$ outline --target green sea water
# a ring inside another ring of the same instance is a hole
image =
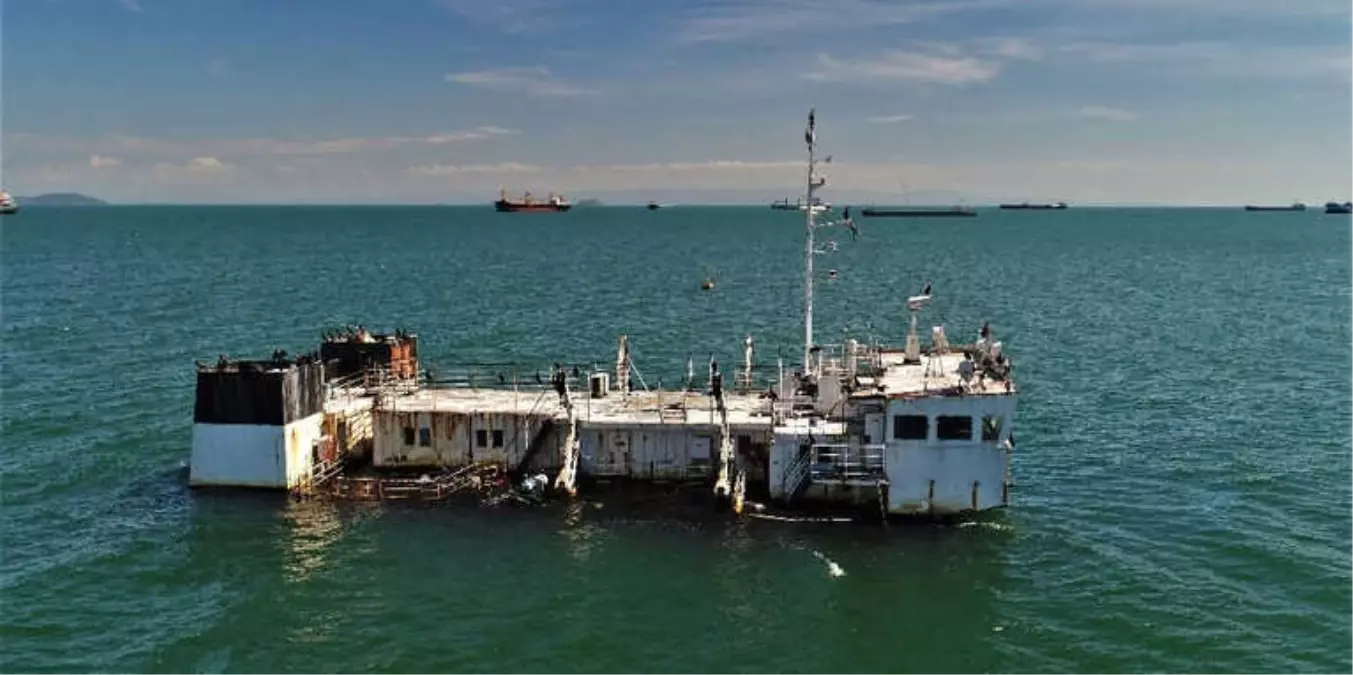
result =
[[[862,220],[859,241],[835,234],[840,249],[817,260],[840,277],[819,287],[817,324],[822,341],[873,334],[900,344],[906,327],[905,298],[930,281],[937,297],[926,323],[944,322],[951,340],[969,340],[987,319],[1013,358],[1021,387],[1011,509],[954,526],[792,523],[674,515],[617,506],[584,494],[578,503],[541,509],[292,502],[272,495],[192,492],[182,482],[190,441],[194,359],[314,349],[322,326],[344,323],[419,331],[424,363],[608,361],[623,331],[646,380],[678,381],[689,358],[738,363],[744,335],[755,335],[763,362],[800,354],[803,230],[798,215],[761,208],[579,208],[568,214],[494,214],[488,207],[170,207],[32,208],[0,220],[0,432],[0,669],[7,671],[940,672],[1351,671],[1350,219],[1310,212],[1249,214],[1236,209],[1075,209],[1056,213],[983,211],[977,219]],[[716,291],[698,290],[706,270],[717,275]],[[818,553],[846,571],[833,578]]]

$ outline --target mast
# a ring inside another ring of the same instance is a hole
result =
[[[810,109],[805,137],[808,153],[807,183],[805,204],[806,218],[805,268],[804,287],[804,335],[803,372],[806,377],[810,372],[810,359],[813,339],[813,267],[815,216],[813,198],[816,189],[814,177],[814,157],[816,141],[815,134],[815,109]]]
[[[815,230],[824,227],[844,227],[850,229],[852,240],[859,234],[849,215],[849,206],[842,216],[822,223],[816,223],[816,212],[819,207],[826,211],[829,207],[820,207],[814,193],[826,184],[826,177],[816,175],[816,142],[815,109],[810,109],[805,136],[808,153],[808,161],[805,203],[800,206],[805,212],[806,234],[804,268],[804,325],[803,370],[804,377],[811,375],[811,353],[814,346],[813,337],[813,260],[815,255],[835,251],[835,242],[828,248],[819,251],[815,249]],[[833,157],[829,155],[822,162],[830,164]]]

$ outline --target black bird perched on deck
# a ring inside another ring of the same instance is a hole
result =
[[[505,384],[506,380],[504,375],[502,372],[498,372],[498,382],[501,384]]]
[[[981,337],[985,339],[990,337],[990,330],[989,321],[984,321],[979,333]]]
[[[922,290],[921,295],[926,296],[931,295],[932,287],[931,283],[927,282]]]
[[[535,380],[537,384],[543,384],[543,379],[538,369],[535,373]]]

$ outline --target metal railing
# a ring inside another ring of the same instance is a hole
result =
[[[858,446],[842,443],[840,444],[816,444],[811,448],[810,477],[814,482],[821,481],[864,482],[871,483],[886,475],[885,445],[868,445]]]
[[[846,345],[837,343],[820,345],[816,363],[821,375],[834,375],[845,374],[857,376],[870,376],[882,371],[882,351],[879,344],[858,342],[852,355]]]
[[[813,456],[812,452],[802,452],[794,459],[786,469],[782,479],[785,500],[788,502],[792,500],[809,476]]]

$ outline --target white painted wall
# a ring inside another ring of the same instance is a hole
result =
[[[291,487],[310,475],[312,443],[323,434],[323,413],[318,413],[283,426],[228,424],[195,424],[193,428],[189,484],[195,486],[249,487],[283,489]]]
[[[771,444],[768,472],[768,486],[770,497],[776,499],[783,499],[785,495],[783,483],[785,471],[796,455],[800,446],[800,440],[797,436],[777,435]]]
[[[285,453],[286,487],[291,488],[309,480],[313,473],[313,460],[315,444],[324,434],[324,416],[322,412],[286,425],[284,433]]]
[[[895,513],[955,513],[973,509],[974,482],[977,495],[976,509],[981,510],[1002,506],[1005,481],[1008,475],[1008,455],[1002,447],[1013,426],[1015,398],[999,396],[973,396],[938,399],[896,400],[890,402],[886,421],[887,445],[886,456],[889,485],[889,511]],[[892,437],[894,415],[923,415],[930,418],[927,440],[899,440]],[[939,440],[936,436],[937,418],[942,415],[964,415],[972,418],[972,440]],[[985,415],[1003,419],[999,436],[993,441],[981,441],[982,419]]]

